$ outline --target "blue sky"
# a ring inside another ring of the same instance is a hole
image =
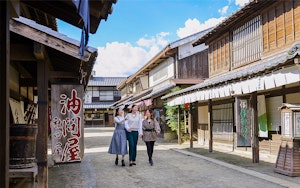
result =
[[[205,29],[215,26],[231,14],[237,11],[241,7],[250,0],[119,0],[113,7],[113,12],[108,17],[107,21],[102,20],[96,34],[90,34],[88,45],[98,49],[98,56],[94,68],[97,76],[129,76],[134,73],[144,65],[162,49],[168,44],[175,41]],[[80,40],[81,32],[82,31],[68,24],[58,21],[58,31],[65,34],[69,37]]]

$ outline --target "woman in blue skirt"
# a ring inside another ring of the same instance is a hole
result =
[[[125,166],[124,157],[127,153],[128,155],[127,148],[127,140],[125,128],[125,120],[123,116],[123,112],[124,112],[122,108],[118,108],[117,110],[116,108],[116,115],[114,119],[115,124],[115,128],[111,141],[109,148],[108,153],[112,154],[116,154],[115,165],[118,165],[118,155],[122,155],[122,166]]]

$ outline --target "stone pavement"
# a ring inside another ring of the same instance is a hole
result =
[[[251,161],[251,152],[236,151],[232,152],[226,147],[220,146],[214,144],[214,152],[209,153],[206,147],[198,144],[194,142],[194,149],[189,149],[189,143],[185,143],[181,145],[174,143],[166,142],[162,140],[158,140],[155,146],[154,157],[154,167],[148,164],[145,144],[139,140],[137,162],[137,166],[131,167],[128,166],[128,154],[126,157],[126,167],[114,166],[114,160],[115,156],[107,153],[108,146],[112,135],[113,128],[85,128],[85,155],[82,162],[63,165],[59,165],[49,166],[49,175],[48,184],[50,188],[62,187],[71,188],[123,187],[215,187],[254,187],[258,188],[277,187],[300,187],[300,177],[290,177],[273,172],[274,164],[274,156],[262,155],[260,164],[253,164]]]
[[[260,154],[260,163],[252,163],[252,156],[251,152],[247,151],[242,151],[238,150],[232,151],[232,148],[227,147],[222,144],[215,143],[213,147],[214,151],[211,153],[208,152],[208,146],[199,145],[195,143],[193,145],[193,149],[189,149],[189,143],[185,143],[181,145],[177,145],[169,146],[171,145],[163,146],[183,154],[203,159],[225,167],[236,170],[243,173],[259,178],[263,179],[270,182],[281,185],[285,187],[300,187],[300,177],[291,177],[273,172],[275,166],[276,156],[269,155],[265,154]]]

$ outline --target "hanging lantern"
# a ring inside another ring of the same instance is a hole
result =
[[[188,109],[190,105],[190,103],[184,103],[184,106],[185,110],[189,110]]]

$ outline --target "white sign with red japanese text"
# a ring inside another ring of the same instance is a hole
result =
[[[50,122],[52,141],[52,156],[55,163],[60,163],[79,162],[82,160],[84,152],[83,133],[83,85],[52,85],[51,88],[51,124]]]

